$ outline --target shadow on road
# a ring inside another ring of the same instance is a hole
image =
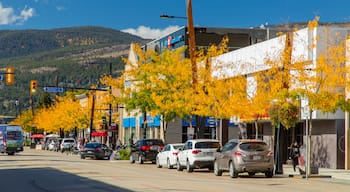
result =
[[[33,168],[29,169],[0,169],[0,179],[2,182],[1,191],[14,191],[37,192],[75,192],[79,191],[86,192],[111,192],[109,191],[118,192],[133,192],[127,189],[115,186],[105,183],[97,181],[91,179],[60,171],[55,169],[49,168]]]

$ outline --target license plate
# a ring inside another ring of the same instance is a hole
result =
[[[92,153],[92,151],[88,151],[87,153]]]
[[[158,146],[153,146],[152,145],[151,150],[158,150]]]
[[[213,154],[213,152],[207,152],[207,155],[212,156]]]
[[[261,160],[261,156],[253,156],[253,160]]]

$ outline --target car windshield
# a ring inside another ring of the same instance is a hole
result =
[[[101,146],[101,144],[97,143],[89,143],[84,146],[87,148],[97,148]]]
[[[155,145],[163,145],[163,142],[160,140],[146,140],[145,143],[145,145],[150,145],[148,146]]]
[[[178,149],[183,147],[185,145],[173,145],[174,149]]]
[[[217,142],[213,142],[207,141],[205,142],[198,142],[195,144],[195,148],[201,149],[202,148],[219,148],[220,146],[221,145]]]
[[[245,151],[264,151],[268,149],[268,147],[266,143],[262,142],[244,142],[246,143],[241,143],[240,145],[240,149],[244,150]]]
[[[10,140],[20,140],[22,137],[22,135],[20,131],[8,131],[7,134],[7,139]]]

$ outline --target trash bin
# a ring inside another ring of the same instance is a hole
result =
[[[31,149],[35,149],[36,147],[36,143],[31,143],[30,148]]]
[[[311,173],[309,174],[319,174],[319,170],[317,166],[310,166],[310,171]]]

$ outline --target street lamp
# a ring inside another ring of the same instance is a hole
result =
[[[197,83],[197,73],[196,56],[196,52],[195,48],[196,44],[195,39],[195,32],[193,23],[192,8],[192,0],[187,0],[186,3],[186,7],[187,17],[176,16],[172,16],[166,15],[164,14],[159,17],[164,18],[180,18],[184,19],[186,18],[188,23],[187,26],[188,33],[189,53],[191,63],[192,81],[192,86],[193,90],[195,90]],[[197,128],[199,124],[199,119],[196,115]],[[197,131],[195,131],[196,139],[197,137]],[[198,128],[194,129],[197,130],[197,129]]]
[[[16,110],[15,108],[16,112],[16,119],[19,113],[19,100],[17,99],[15,100],[15,104]]]
[[[187,17],[181,16],[172,16],[165,14],[161,15],[160,14],[160,18],[166,19],[170,18],[174,18],[187,19]]]
[[[171,16],[166,14],[160,15],[160,18],[166,19],[173,18],[187,19],[188,25],[188,32],[189,52],[191,64],[192,76],[192,85],[194,89],[197,83],[197,68],[196,61],[195,38],[195,34],[193,22],[192,11],[192,2],[191,0],[187,0],[186,9],[187,13],[187,17],[181,16]]]

